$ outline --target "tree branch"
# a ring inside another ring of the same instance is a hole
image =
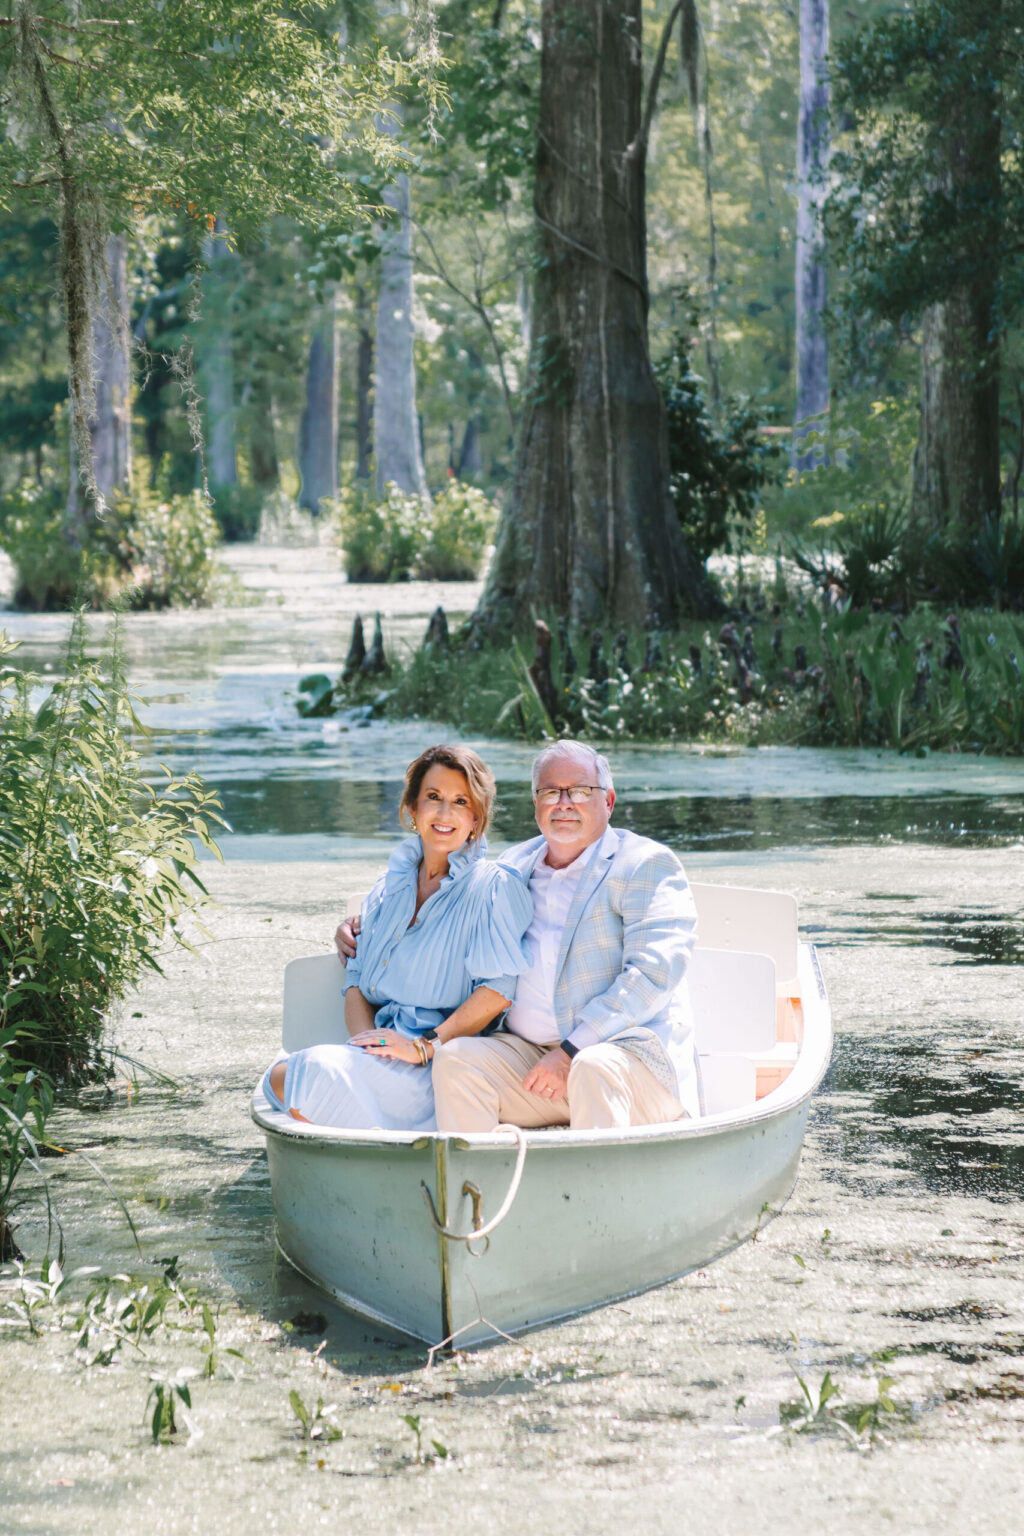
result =
[[[626,151],[626,158],[631,161],[646,154],[652,120],[673,29],[687,0],[676,0],[664,26],[649,82],[640,126],[636,136]]]

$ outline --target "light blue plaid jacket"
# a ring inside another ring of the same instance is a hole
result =
[[[696,937],[696,909],[683,868],[675,854],[662,843],[611,826],[576,888],[565,926],[557,966],[554,1004],[560,1037],[580,1048],[611,1040],[632,1050],[676,1093],[689,1115],[698,1114],[698,1093],[693,1030],[686,970]],[[528,881],[547,844],[538,837],[505,851],[499,859]]]

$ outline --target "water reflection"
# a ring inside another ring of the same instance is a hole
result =
[[[634,797],[624,788],[616,812],[616,823],[662,841],[682,853],[691,850],[760,852],[783,848],[895,843],[972,848],[1005,845],[1024,836],[1024,798],[884,796],[866,800],[848,796],[803,798],[670,795]],[[387,764],[373,781],[322,772],[314,761],[258,775],[218,775],[215,761],[204,770],[221,795],[228,819],[237,835],[357,837],[373,833],[398,833],[397,808],[402,786],[401,774]],[[500,841],[515,841],[535,831],[529,789],[520,781],[501,781],[493,831]],[[1019,958],[1019,936],[976,926],[958,937],[965,954],[987,953],[991,958]],[[931,914],[923,920],[950,929],[963,921],[961,912]]]
[[[934,1194],[982,1197],[996,1201],[1017,1200],[1024,1194],[1024,1144],[1020,1131],[1024,1083],[1003,1071],[988,1070],[968,1053],[949,1049],[949,1042],[890,1042],[839,1035],[815,1119],[825,1147],[830,1179],[864,1193],[866,1188],[879,1192],[892,1181],[893,1173],[909,1175]],[[978,1262],[991,1265],[991,1255]]]

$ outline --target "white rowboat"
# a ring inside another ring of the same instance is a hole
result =
[[[748,1238],[785,1202],[795,1181],[810,1099],[830,1060],[832,1035],[829,1003],[814,949],[798,941],[796,901],[785,893],[695,885],[699,939],[689,972],[706,1112],[696,1119],[619,1131],[529,1130],[460,1136],[323,1128],[304,1124],[273,1108],[257,1088],[251,1114],[266,1136],[278,1246],[292,1266],[348,1308],[432,1345],[451,1339],[468,1346],[537,1327],[642,1291],[703,1266]],[[334,954],[296,960],[285,969],[283,1049],[346,1039],[340,965]]]

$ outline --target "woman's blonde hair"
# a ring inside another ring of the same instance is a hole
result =
[[[466,778],[469,798],[477,818],[477,825],[472,836],[479,837],[485,833],[490,822],[496,791],[494,775],[478,755],[468,747],[441,745],[430,746],[414,760],[406,770],[404,787],[399,809],[399,818],[403,825],[412,825],[413,811],[420,794],[424,778],[431,767],[439,766],[459,772]]]

